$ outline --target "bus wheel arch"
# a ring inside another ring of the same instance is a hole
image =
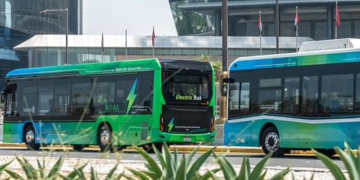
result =
[[[277,127],[272,123],[266,123],[261,130],[260,139],[260,144],[265,154],[267,154],[271,152],[272,150],[273,154],[272,157],[280,157],[284,155],[284,151],[281,148],[280,134]]]
[[[34,127],[32,123],[28,122],[26,123],[25,124],[23,130],[22,139],[28,149],[33,150],[39,150],[40,148],[40,144],[36,144],[35,142],[36,138],[36,132]]]
[[[112,132],[112,128],[110,123],[108,122],[101,122],[99,126],[97,132],[97,142],[99,146],[99,147],[102,152],[110,150],[112,146],[112,139],[113,137]]]

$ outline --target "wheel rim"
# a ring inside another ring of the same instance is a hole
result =
[[[278,150],[280,141],[279,136],[277,133],[271,132],[267,134],[265,140],[265,145],[267,150],[271,151],[275,152],[274,151]]]
[[[101,144],[105,146],[109,144],[110,142],[109,143],[110,139],[110,134],[108,130],[103,130],[100,135],[100,138]]]
[[[27,130],[26,137],[26,143],[29,144],[33,144],[33,143],[35,139],[35,135],[33,131],[34,130],[29,130],[28,132]]]

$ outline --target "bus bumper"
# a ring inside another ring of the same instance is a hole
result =
[[[156,143],[161,143],[165,142],[169,144],[174,144],[172,143],[181,144],[190,144],[199,143],[210,142],[214,142],[215,138],[215,132],[211,132],[213,133],[201,134],[177,134],[165,133],[159,134],[158,138],[153,140]]]

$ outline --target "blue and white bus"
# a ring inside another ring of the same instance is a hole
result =
[[[229,66],[228,73],[229,80],[227,97],[228,107],[228,119],[224,126],[224,144],[232,146],[248,146],[261,147],[266,154],[272,151],[274,156],[281,156],[293,150],[307,150],[313,148],[329,156],[335,155],[333,147],[338,146],[344,148],[345,141],[353,148],[357,148],[360,143],[360,39],[339,39],[305,43],[300,47],[300,51],[296,53],[280,54],[260,56],[238,58]]]

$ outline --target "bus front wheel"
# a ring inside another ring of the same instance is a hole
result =
[[[273,157],[280,157],[284,155],[284,154],[281,148],[280,147],[280,137],[278,131],[275,127],[272,126],[265,129],[265,131],[263,131],[261,138],[261,146],[265,154],[270,154],[268,153],[273,152]]]
[[[98,132],[98,144],[101,151],[102,152],[104,152],[110,150],[112,145],[112,131],[110,127],[108,125],[104,124],[105,125],[102,125]]]
[[[27,149],[32,150],[38,150],[40,149],[40,145],[35,143],[36,134],[35,131],[34,127],[32,125],[28,125],[30,126],[27,126],[24,132],[24,137],[23,137],[25,144],[27,148]]]

